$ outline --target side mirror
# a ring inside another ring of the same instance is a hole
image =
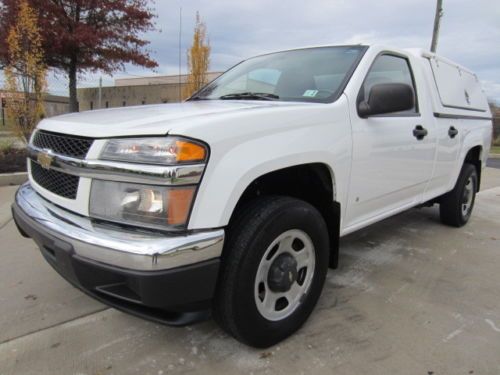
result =
[[[413,108],[415,101],[415,95],[412,87],[406,84],[399,83],[375,84],[369,92],[368,100],[361,101],[358,105],[358,113],[360,117],[365,118],[375,115],[405,111]]]

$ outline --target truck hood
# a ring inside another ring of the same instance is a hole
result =
[[[38,128],[45,130],[95,138],[101,138],[122,136],[153,135],[163,135],[194,122],[199,123],[202,118],[204,123],[214,121],[224,115],[232,114],[276,107],[282,108],[287,106],[308,105],[307,103],[295,103],[252,101],[195,101],[191,102],[128,107],[99,110],[68,114],[46,119],[39,124]]]

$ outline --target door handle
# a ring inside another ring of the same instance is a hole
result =
[[[421,125],[417,125],[413,131],[413,135],[418,139],[416,140],[422,140],[428,135],[428,131]]]
[[[453,126],[452,125],[449,129],[448,133],[449,137],[453,139],[458,133],[458,130]]]

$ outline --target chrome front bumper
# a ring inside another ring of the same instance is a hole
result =
[[[166,270],[193,264],[220,257],[222,252],[224,237],[224,230],[220,229],[207,231],[202,231],[180,236],[161,233],[149,232],[137,229],[125,229],[118,227],[93,223],[89,218],[79,216],[55,206],[37,194],[30,184],[26,183],[20,187],[16,195],[14,207],[15,214],[21,216],[23,220],[40,232],[45,232],[71,245],[76,255],[80,257],[108,265],[139,271],[145,271]]]

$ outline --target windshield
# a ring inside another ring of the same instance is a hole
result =
[[[362,46],[339,46],[337,47],[322,47],[288,51],[270,54],[252,58],[241,63],[228,71],[204,88],[189,100],[270,100],[316,102],[327,103],[336,100],[344,88],[346,83],[366,49]]]

